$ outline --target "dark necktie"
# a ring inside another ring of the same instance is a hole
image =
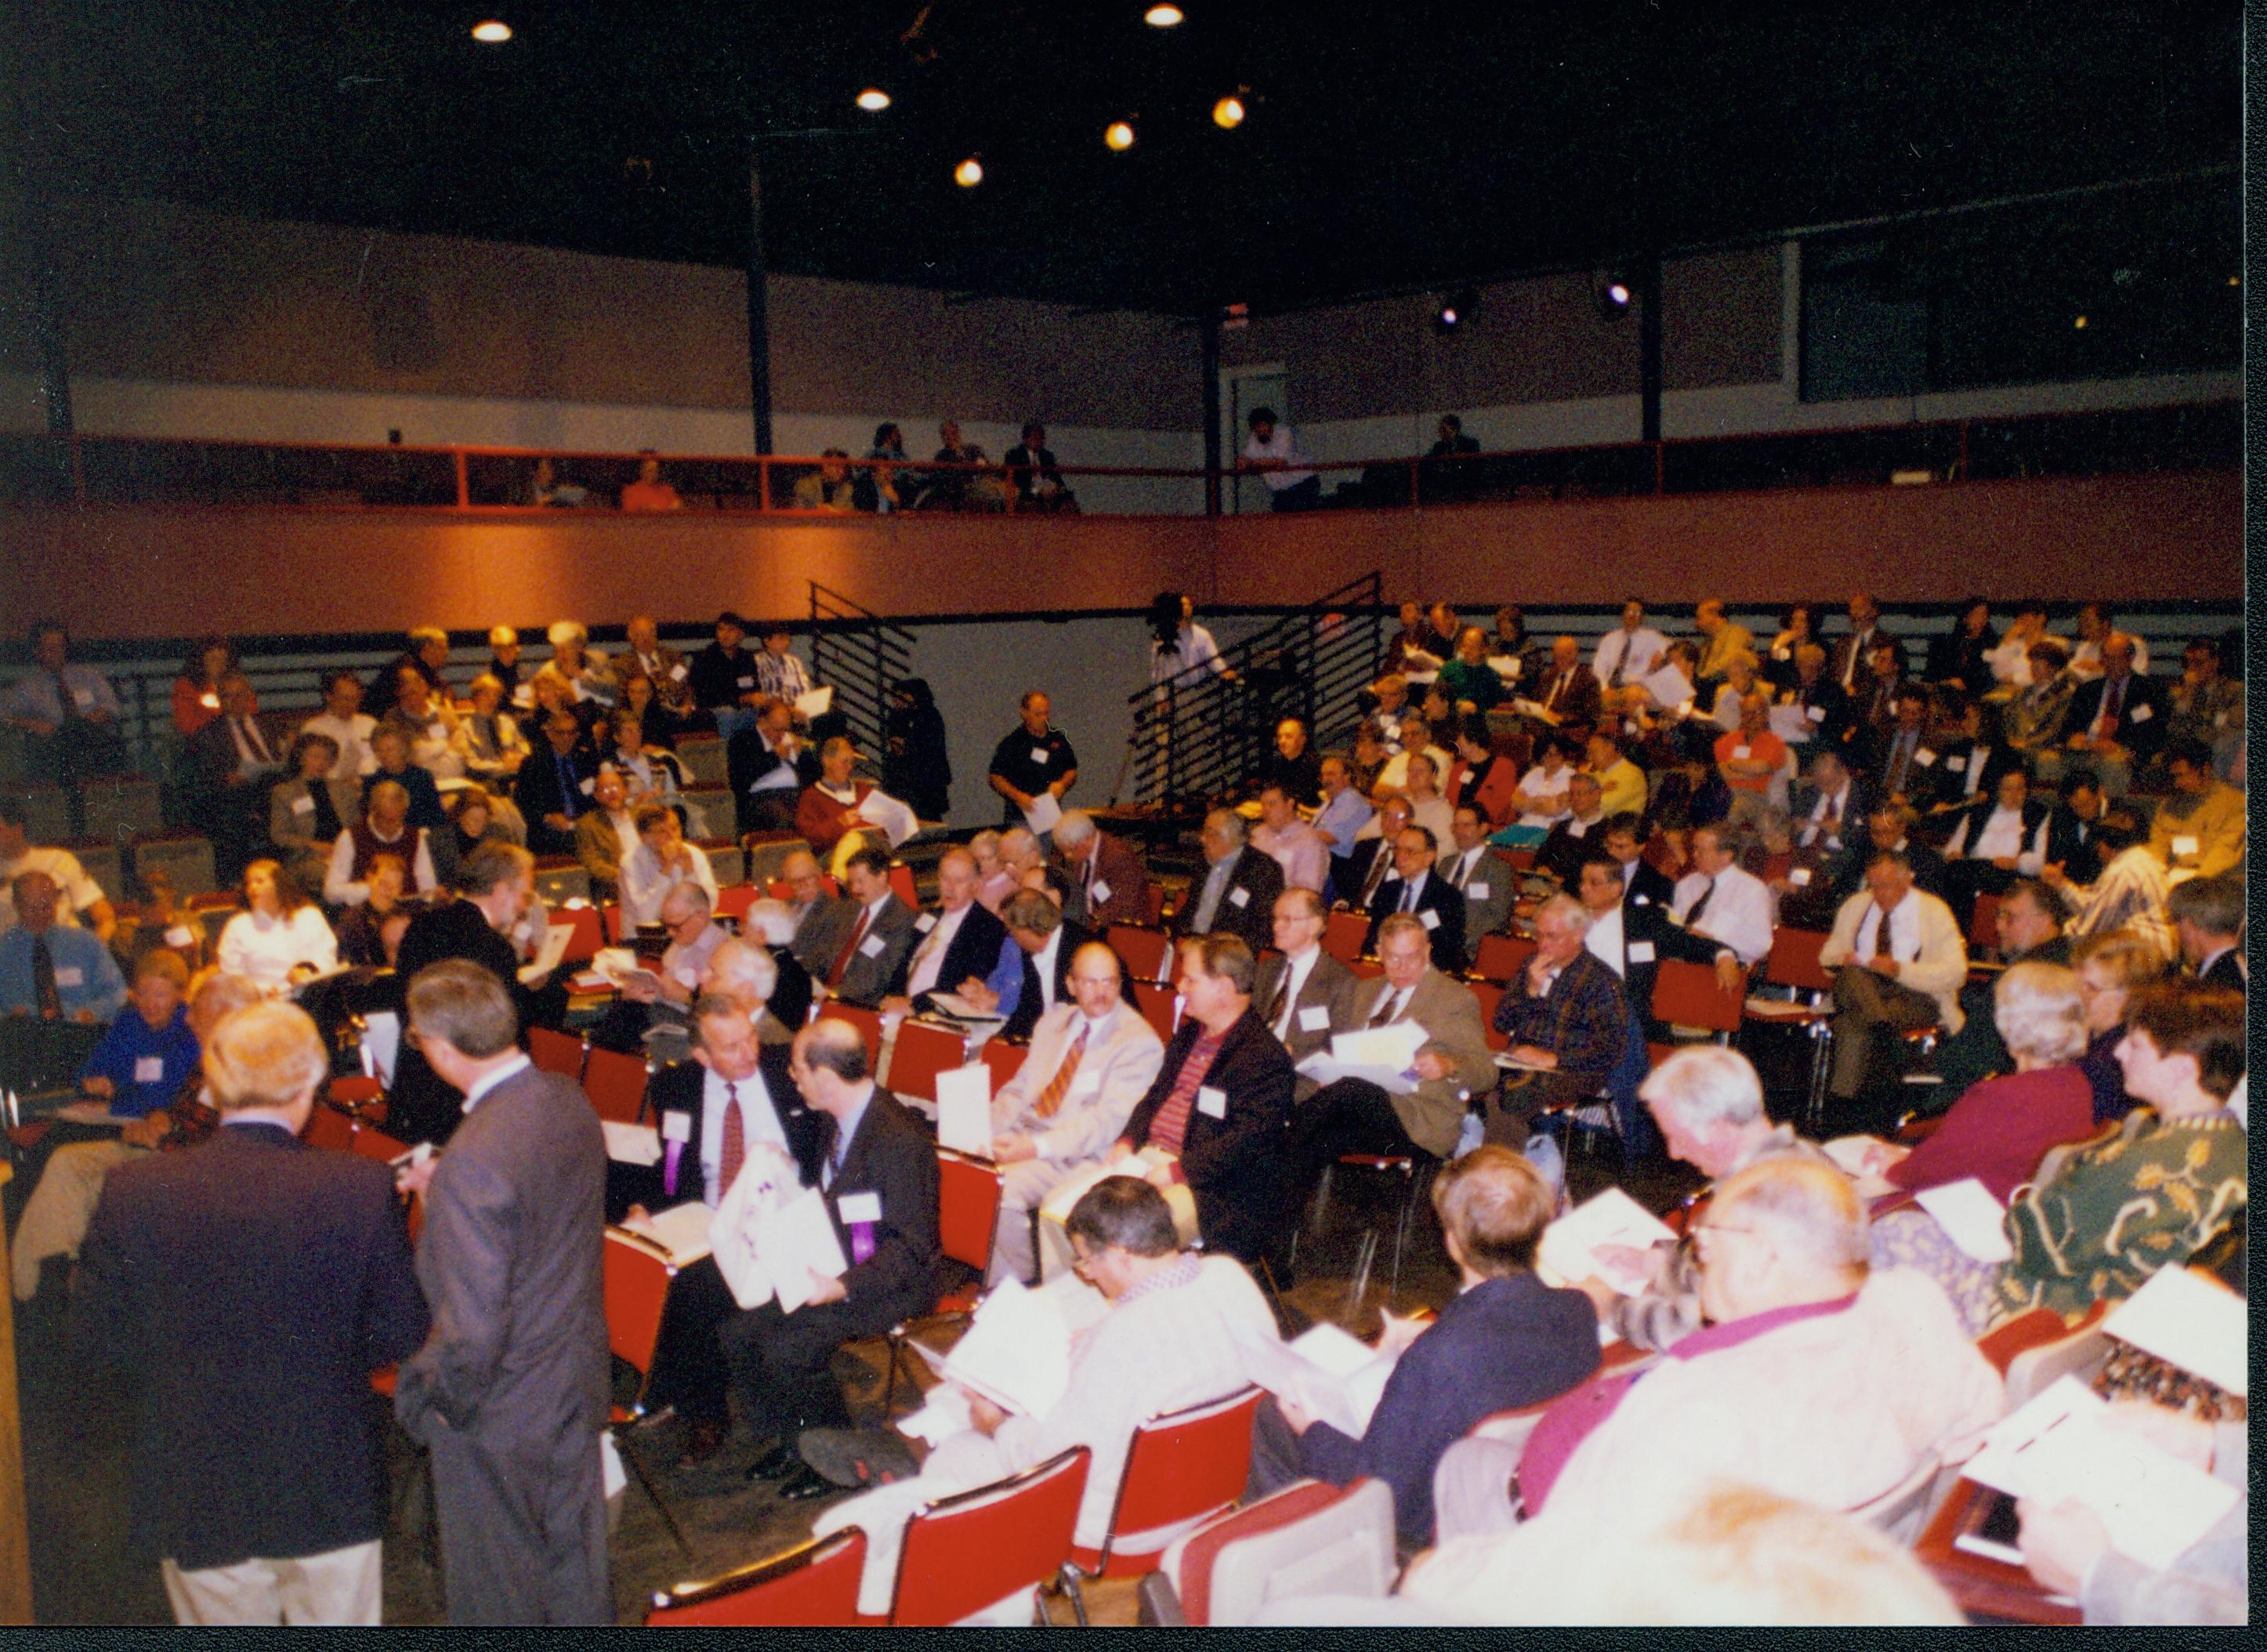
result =
[[[562,803],[561,811],[571,819],[578,814],[581,799],[577,783],[569,758],[554,752],[554,761]]]
[[[2102,701],[2102,708],[2096,737],[2106,739],[2113,738],[2119,725],[2124,695],[2125,684],[2122,681],[2113,681],[2107,684]]]
[[[1885,782],[1887,789],[1893,793],[1899,791],[1902,788],[1911,749],[1911,742],[1918,735],[1911,731],[1903,731],[1897,736],[1891,761]]]
[[[1367,1024],[1369,1028],[1383,1027],[1391,1023],[1398,1010],[1401,995],[1400,989],[1390,988]]]
[[[1880,916],[1874,957],[1878,958],[1893,957],[1892,938],[1889,911],[1876,905]]]
[[[1367,909],[1384,879],[1385,874],[1391,863],[1392,856],[1387,846],[1381,841],[1361,892],[1360,906]]]
[[[1414,878],[1406,882],[1405,885],[1405,892],[1399,910],[1404,914],[1413,912],[1417,907],[1418,886]]]
[[[729,1193],[743,1165],[745,1156],[745,1127],[737,1101],[736,1082],[727,1081],[727,1105],[722,1133],[716,1189],[719,1200]]]
[[[1608,687],[1618,689],[1623,683],[1630,642],[1625,633],[1623,648],[1619,651],[1608,679]]]
[[[59,1017],[62,1012],[55,966],[48,942],[45,934],[34,936],[32,955],[32,969],[38,1012],[44,1017]]]
[[[1716,885],[1714,877],[1711,877],[1686,915],[1685,927],[1690,929],[1697,926],[1705,914]]]
[[[856,924],[825,979],[825,985],[830,988],[838,988],[851,960],[866,935],[871,918],[870,908],[862,908]]]

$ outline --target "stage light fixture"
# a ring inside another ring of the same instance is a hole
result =
[[[1443,335],[1453,334],[1470,322],[1477,308],[1477,292],[1472,289],[1465,288],[1443,296],[1437,305],[1434,318],[1435,330]]]
[[[1133,147],[1136,140],[1135,128],[1129,120],[1121,120],[1111,122],[1106,128],[1104,136],[1105,145],[1114,151],[1124,151]]]
[[[889,93],[878,87],[869,86],[857,93],[855,102],[859,108],[869,113],[878,113],[890,107],[892,100]]]
[[[1213,106],[1212,119],[1215,124],[1224,129],[1232,129],[1241,124],[1246,116],[1246,106],[1239,96],[1230,95],[1221,99]]]
[[[2075,316],[2073,324],[2074,330],[2085,330],[2088,325],[2088,317],[2085,314],[2081,313]]]
[[[1156,4],[1149,6],[1144,12],[1143,20],[1150,26],[1160,29],[1167,29],[1176,26],[1185,20],[1185,13],[1180,6],[1170,4]]]
[[[514,32],[509,24],[496,18],[488,18],[477,23],[471,29],[472,38],[484,44],[503,44],[512,39]]]
[[[1628,313],[1633,300],[1633,291],[1626,278],[1618,273],[1610,271],[1594,278],[1594,297],[1601,315],[1609,321],[1619,319]]]
[[[972,188],[979,184],[984,177],[984,168],[979,157],[972,155],[957,165],[952,174],[954,181],[963,188]]]

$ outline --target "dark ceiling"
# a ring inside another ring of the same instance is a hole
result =
[[[1939,4],[1898,0],[1774,6],[1506,0],[1346,4],[1185,0],[1187,20],[1170,32],[1144,26],[1142,0],[840,0],[460,4],[442,0],[16,0],[16,60],[37,180],[64,190],[172,197],[238,211],[724,264],[745,258],[748,133],[759,131],[773,268],[1183,312],[1240,300],[1262,309],[1616,258],[1648,242],[1673,248],[1839,219],[2234,163],[2240,137],[2241,15],[2237,5]],[[1214,99],[1242,84],[1252,88],[1252,116],[1233,133],[1211,125]],[[1104,149],[1104,124],[1134,112],[1141,136],[1127,154]],[[468,26],[495,14],[518,31],[501,48],[474,43]],[[952,164],[980,151],[988,178],[972,191],[951,184]],[[850,99],[869,81],[893,91],[894,107],[867,116]]]

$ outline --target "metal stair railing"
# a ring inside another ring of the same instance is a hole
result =
[[[911,633],[839,592],[811,580],[809,589],[811,630],[811,663],[815,681],[833,687],[833,711],[842,716],[850,738],[877,763],[884,750],[890,687],[909,673],[914,638]]]
[[[1224,795],[1248,779],[1265,759],[1279,722],[1292,716],[1306,722],[1314,750],[1346,742],[1360,719],[1357,694],[1374,679],[1383,657],[1386,621],[1380,573],[1374,571],[1326,593],[1222,652],[1231,677],[1207,667],[1193,667],[1170,682],[1147,686],[1128,698],[1134,724],[1126,768],[1134,797],[1170,805]]]

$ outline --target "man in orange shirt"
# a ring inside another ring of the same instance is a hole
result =
[[[661,480],[659,462],[651,450],[642,450],[637,481],[625,487],[620,492],[620,507],[626,511],[676,510],[683,508],[683,502],[673,487]]]
[[[1789,752],[1781,739],[1768,726],[1769,694],[1756,687],[1741,698],[1741,728],[1719,737],[1713,752],[1718,771],[1733,795],[1729,819],[1735,825],[1749,825],[1764,809],[1772,778],[1789,765]]]

